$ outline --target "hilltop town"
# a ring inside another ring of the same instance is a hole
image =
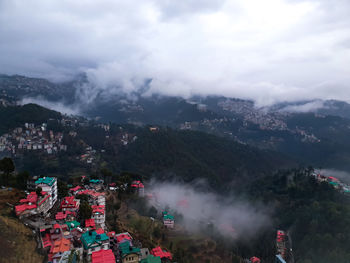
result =
[[[47,253],[47,262],[90,262],[95,263],[108,262],[140,262],[144,263],[167,262],[172,262],[172,254],[160,247],[148,248],[144,247],[127,232],[117,233],[106,226],[106,195],[111,191],[115,191],[120,188],[111,183],[109,187],[98,179],[89,179],[83,176],[80,184],[70,188],[68,196],[57,199],[57,177],[34,177],[28,180],[28,188],[31,192],[14,207],[15,214],[25,225],[33,229],[38,242],[38,248]],[[125,185],[121,187],[129,187],[136,195],[144,196],[144,185],[139,181],[135,181],[130,185]],[[164,220],[164,225],[170,228],[174,226],[174,218],[168,214]]]

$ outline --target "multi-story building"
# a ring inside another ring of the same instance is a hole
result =
[[[50,203],[50,195],[46,192],[42,191],[39,197],[36,192],[31,192],[25,199],[21,199],[20,202],[21,204],[16,206],[15,209],[16,215],[20,217],[23,217],[37,214],[41,214],[46,215],[48,211],[51,208]]]
[[[91,231],[91,230],[82,234],[80,239],[83,245],[84,251],[88,255],[88,259],[90,259],[92,253],[96,251],[104,250],[108,250],[109,248],[109,238],[105,233],[99,234],[96,233],[96,231]]]
[[[103,229],[105,225],[105,206],[93,205],[92,206],[92,219],[94,219],[96,224],[100,225]]]
[[[80,203],[80,200],[75,198],[74,196],[70,196],[63,198],[63,199],[61,203],[61,207],[62,211],[78,212]]]
[[[50,209],[56,203],[57,199],[58,192],[57,191],[57,178],[55,177],[42,177],[35,181],[36,188],[37,187],[41,187],[43,191],[47,192],[50,196]]]

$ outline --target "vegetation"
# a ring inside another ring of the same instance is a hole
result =
[[[40,124],[46,122],[50,119],[61,119],[61,114],[57,112],[50,110],[35,104],[27,104],[23,106],[14,106],[6,107],[0,106],[0,120],[1,118],[0,127],[0,135],[7,132],[11,129],[22,126],[27,122],[35,123],[36,124]]]
[[[85,220],[91,218],[92,214],[92,209],[88,202],[86,201],[82,201],[79,207],[79,217],[81,222],[85,222]]]
[[[278,229],[289,230],[293,243],[294,256],[296,261],[301,263],[314,262],[326,263],[333,262],[345,263],[350,261],[350,236],[347,234],[350,230],[350,200],[349,196],[342,194],[326,182],[321,183],[315,180],[314,176],[310,176],[311,169],[304,170],[296,170],[280,172],[273,176],[266,177],[258,180],[252,184],[249,193],[253,199],[261,201],[274,207],[274,213],[272,217],[273,223],[272,231]],[[263,242],[260,246],[254,243],[255,251],[259,251],[259,247],[264,248]],[[272,235],[269,242],[272,242],[276,235]],[[270,259],[273,251],[270,249],[271,253]]]

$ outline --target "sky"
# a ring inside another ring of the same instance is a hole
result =
[[[260,105],[268,105],[276,102],[312,99],[337,99],[350,101],[350,0],[327,1],[323,0],[183,0],[127,0],[0,0],[0,73],[44,77],[54,81],[66,81],[81,73],[86,73],[91,84],[87,91],[103,90],[111,93],[136,91],[146,80],[152,80],[147,94],[157,93],[187,97],[194,95],[222,95],[254,100]]]

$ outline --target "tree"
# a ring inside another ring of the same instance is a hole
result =
[[[68,191],[69,189],[66,182],[60,180],[59,179],[57,183],[58,189],[58,196],[62,198],[63,197],[68,196]]]
[[[76,197],[76,199],[78,199],[82,202],[88,202],[88,195],[84,194],[78,194]]]
[[[42,194],[42,188],[41,187],[37,187],[36,190],[36,192],[37,196],[41,196]]]
[[[79,217],[81,221],[85,221],[87,219],[91,218],[92,214],[92,209],[90,205],[86,201],[82,201],[79,208]]]
[[[22,190],[26,189],[27,185],[27,181],[29,177],[29,172],[25,171],[18,173],[16,177],[16,187],[20,188],[18,189],[24,189]]]
[[[1,170],[4,174],[4,184],[8,185],[9,183],[9,176],[15,169],[14,163],[13,162],[11,158],[5,157],[0,162],[0,172]]]
[[[103,177],[105,182],[110,183],[111,181],[112,175],[113,175],[111,171],[106,168],[102,168],[101,171],[101,173]]]

